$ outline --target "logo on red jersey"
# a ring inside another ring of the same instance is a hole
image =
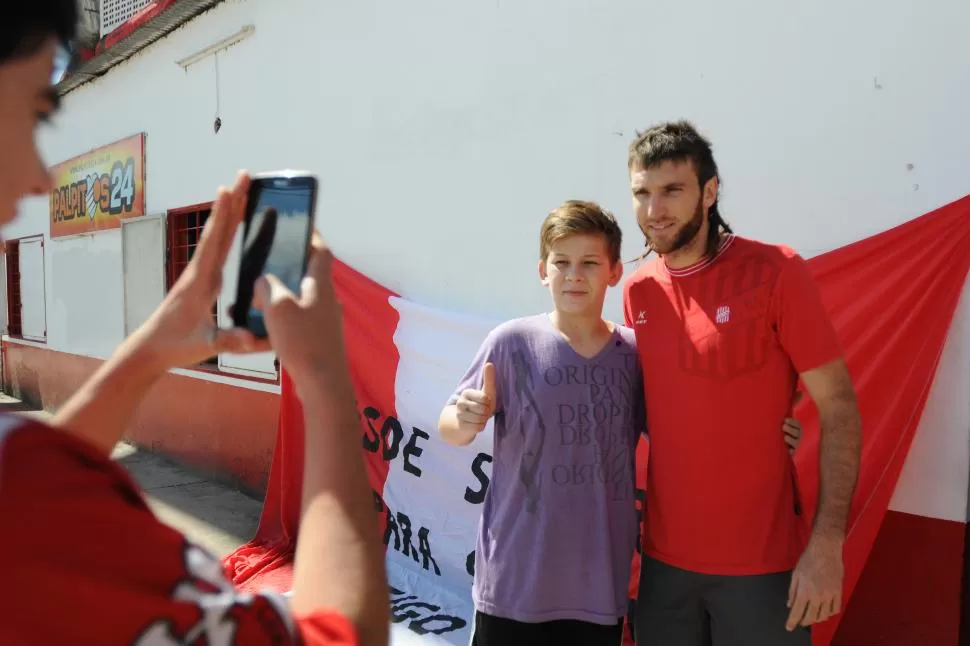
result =
[[[240,594],[227,579],[219,561],[201,547],[186,543],[183,554],[185,569],[183,577],[177,584],[170,595],[172,601],[190,608],[197,616],[186,630],[184,621],[180,622],[171,617],[158,619],[145,629],[133,642],[133,646],[186,646],[200,644],[211,646],[232,646],[237,643],[237,634],[240,629],[240,608],[253,606],[257,597],[249,594]],[[288,636],[282,628],[282,615],[273,617],[274,622],[263,616],[257,620],[264,630],[275,624],[280,628],[277,643],[289,643]],[[269,607],[250,608],[262,616]]]
[[[717,308],[715,320],[717,324],[726,324],[730,320],[731,310],[730,306],[722,305]]]

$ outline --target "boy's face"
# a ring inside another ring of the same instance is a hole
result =
[[[600,316],[607,289],[617,284],[622,276],[622,263],[611,261],[605,236],[596,234],[577,234],[563,238],[551,245],[547,258],[539,261],[539,273],[543,284],[549,288],[557,311],[572,314],[586,314]]]
[[[0,151],[4,153],[0,157],[0,228],[16,218],[19,201],[25,196],[46,194],[49,189],[49,176],[37,150],[34,137],[37,126],[56,109],[56,97],[50,84],[52,75],[56,43],[53,38],[33,55],[6,61],[0,64]]]

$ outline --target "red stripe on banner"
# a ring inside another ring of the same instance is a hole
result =
[[[832,642],[833,646],[859,646],[870,644],[885,646],[915,646],[919,645],[956,646],[959,640],[965,531],[966,523],[929,518],[889,510],[886,516],[839,628]]]
[[[396,418],[395,386],[399,355],[393,339],[399,320],[398,312],[389,302],[394,293],[335,259],[333,263],[333,273],[337,294],[343,308],[344,322],[343,328],[352,378],[358,402],[381,402],[381,411],[365,406],[361,413],[361,426],[368,477],[379,502],[389,470],[389,463],[384,457],[385,434],[380,433],[388,416]],[[292,562],[298,531],[301,510],[304,435],[303,412],[289,375],[283,366],[281,387],[279,429],[265,500],[257,532],[252,540],[226,557],[224,561],[227,573],[235,585],[250,590],[267,588],[282,592],[288,591],[292,583]],[[380,445],[371,451],[374,437],[381,438]],[[381,532],[386,528],[381,514]]]
[[[848,604],[880,529],[915,434],[970,267],[970,196],[872,237],[809,260],[826,305],[842,341],[857,393],[863,427],[863,457],[845,548],[845,574],[843,609]],[[813,403],[806,396],[795,412],[803,424],[803,444],[795,456],[806,519],[813,519],[819,490],[818,415]],[[813,628],[814,646],[829,646],[843,614]],[[900,557],[920,558],[909,552]]]

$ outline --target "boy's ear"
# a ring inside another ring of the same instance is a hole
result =
[[[541,282],[543,285],[547,285],[548,277],[546,269],[546,264],[544,260],[540,259],[538,263],[538,271]]]
[[[609,284],[610,287],[615,287],[620,281],[622,277],[624,269],[622,260],[618,260],[612,263]]]

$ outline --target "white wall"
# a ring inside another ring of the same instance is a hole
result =
[[[614,209],[627,231],[624,255],[632,258],[641,248],[626,183],[626,148],[636,131],[658,120],[684,116],[695,120],[713,139],[724,182],[723,211],[736,232],[792,245],[809,256],[898,224],[970,192],[964,153],[970,146],[970,65],[970,6],[962,0],[936,0],[930,10],[910,1],[891,0],[876,10],[860,0],[822,0],[799,7],[773,1],[644,3],[634,0],[502,0],[324,3],[317,0],[229,0],[94,82],[70,93],[57,123],[40,137],[44,154],[51,164],[142,130],[147,132],[147,213],[210,200],[218,183],[231,181],[236,169],[307,168],[320,174],[322,185],[318,223],[339,256],[368,275],[420,303],[491,316],[517,315],[546,307],[546,296],[534,279],[538,225],[546,212],[570,196],[599,200]],[[64,268],[83,245],[96,254],[64,284],[48,275],[51,347],[101,356],[122,339],[120,236],[112,233],[49,245],[48,266]],[[184,70],[174,62],[250,24],[256,27],[254,36],[219,55],[218,74],[212,57]],[[48,232],[46,199],[31,200],[7,235]],[[97,271],[99,295],[79,289]],[[608,300],[609,314],[619,319],[619,289]],[[218,97],[223,125],[218,135],[212,132]]]

